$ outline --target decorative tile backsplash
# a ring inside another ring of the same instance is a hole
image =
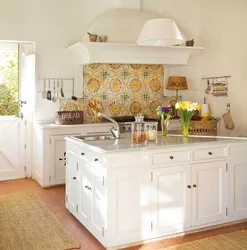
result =
[[[95,118],[89,104],[90,100],[96,100],[101,106],[101,112],[111,116],[132,116],[138,113],[152,117],[157,117],[156,112],[156,108],[162,103],[164,92],[164,65],[158,65],[126,64],[91,64],[83,67],[83,91],[82,98],[80,98],[76,101],[70,100],[63,100],[61,103],[61,110],[84,110],[84,117],[86,121],[95,122]]]

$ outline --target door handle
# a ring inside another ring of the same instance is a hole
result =
[[[191,187],[191,185],[189,185],[186,187],[190,189]]]

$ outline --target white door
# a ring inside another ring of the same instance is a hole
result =
[[[14,102],[18,106],[18,110],[4,114],[1,113],[0,120],[0,181],[14,179],[25,178],[27,166],[26,157],[27,159],[26,151],[27,145],[26,141],[27,137],[27,125],[30,114],[26,110],[32,110],[33,104],[30,100],[34,97],[34,92],[30,92],[34,89],[34,80],[35,72],[33,71],[35,58],[34,56],[27,58],[22,51],[22,47],[17,44],[5,44],[0,47],[0,51],[9,46],[13,49],[7,50],[8,60],[18,66],[4,68],[11,72],[12,77],[5,74],[7,73],[2,72],[1,87],[5,84],[7,88],[13,88],[10,86],[14,83],[18,91],[15,100],[11,99],[9,103],[12,106]],[[5,94],[0,96],[1,107]],[[7,111],[9,107],[3,106],[3,110]],[[2,56],[2,63],[4,59],[3,52],[0,56]],[[28,144],[29,148],[31,148],[31,144]],[[25,98],[29,96],[29,100]],[[17,74],[15,73],[17,69]]]
[[[191,190],[190,165],[185,166],[162,168],[153,171],[153,175],[154,193],[152,196],[153,202],[152,215],[153,219],[153,229],[157,235],[166,232],[177,232],[182,230],[190,226],[191,206]]]
[[[196,164],[192,165],[192,195],[193,209],[192,224],[193,226],[222,221],[222,220],[226,219],[227,209],[226,197],[227,191],[227,174],[226,170],[227,170],[225,161],[220,161],[216,162],[204,163]]]

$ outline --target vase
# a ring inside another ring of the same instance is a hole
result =
[[[166,136],[167,134],[168,126],[169,122],[169,118],[166,118],[165,120],[164,116],[161,116],[161,122],[162,136]]]
[[[187,122],[181,122],[182,131],[182,135],[185,137],[188,137],[189,133],[189,128],[190,120]]]

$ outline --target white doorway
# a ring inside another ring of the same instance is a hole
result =
[[[24,178],[31,175],[31,162],[32,120],[34,105],[35,69],[35,57],[32,53],[33,47],[33,43],[0,42],[0,181]]]

